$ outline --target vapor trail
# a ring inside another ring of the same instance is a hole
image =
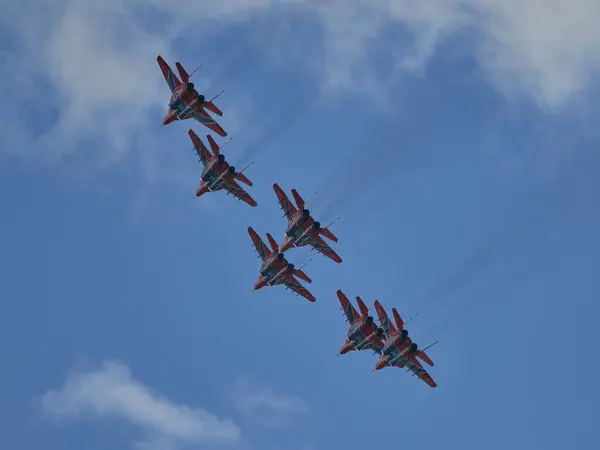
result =
[[[474,283],[483,273],[494,265],[507,260],[516,253],[518,249],[525,246],[529,240],[543,232],[554,222],[558,213],[562,217],[568,213],[573,204],[573,193],[571,189],[564,189],[564,176],[550,185],[535,201],[526,203],[527,211],[519,216],[505,231],[490,240],[485,244],[480,246],[453,271],[425,294],[418,297],[415,301],[419,310],[424,310],[427,317],[427,329],[431,330],[440,327],[449,315],[450,310],[460,307],[466,308],[468,304],[477,301],[486,302],[485,296],[475,298],[467,296],[454,300],[452,298],[470,284]],[[504,285],[510,285],[511,280],[504,280]],[[570,180],[577,183],[581,180]]]
[[[329,220],[343,211],[361,198],[368,194],[369,190],[380,184],[388,178],[402,158],[411,152],[406,148],[399,148],[390,143],[391,132],[380,135],[377,139],[373,140],[371,138],[355,147],[346,162],[339,165],[327,176],[318,190],[319,194],[316,204],[316,208],[323,216],[325,220]]]
[[[283,107],[281,112],[277,116],[275,122],[268,126],[263,125],[263,131],[252,144],[247,147],[240,157],[244,160],[248,160],[255,157],[262,152],[281,134],[295,124],[300,117],[307,115],[303,114],[314,105],[314,100],[310,100],[311,97],[307,96],[307,88],[300,89],[289,104]]]

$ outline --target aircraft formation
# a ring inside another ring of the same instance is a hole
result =
[[[297,268],[285,258],[285,252],[298,247],[308,246],[337,263],[342,263],[342,259],[326,241],[338,242],[338,237],[328,228],[331,224],[323,226],[313,218],[304,200],[295,189],[291,190],[293,202],[279,185],[274,183],[273,190],[287,223],[284,239],[280,247],[271,234],[266,233],[267,244],[252,227],[248,227],[248,234],[261,262],[254,290],[269,286],[281,285],[311,302],[315,302],[316,298],[299,280],[309,284],[313,282],[301,268]],[[421,362],[433,367],[433,362],[426,352],[433,344],[421,350],[411,339],[405,326],[412,318],[405,323],[396,309],[392,307],[394,325],[378,300],[374,301],[379,327],[375,322],[366,305],[360,297],[356,297],[358,312],[343,292],[338,289],[337,296],[349,326],[344,345],[340,348],[339,355],[354,351],[368,350],[380,356],[373,369],[377,371],[389,366],[404,368],[432,387],[438,386]],[[175,62],[179,78],[171,69],[159,54],[157,61],[171,93],[167,113],[161,124],[165,126],[177,120],[194,119],[222,137],[226,137],[227,133],[208,112],[221,116],[222,112],[213,102],[223,91],[209,101],[198,92],[190,79],[194,72],[188,74],[179,62]],[[195,197],[222,190],[253,207],[258,204],[240,184],[252,187],[253,183],[244,173],[249,166],[238,172],[235,167],[229,164],[221,150],[225,144],[219,146],[211,135],[207,134],[208,148],[193,130],[189,129],[188,133],[203,167]]]

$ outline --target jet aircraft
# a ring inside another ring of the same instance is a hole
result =
[[[312,218],[309,210],[305,208],[305,202],[295,189],[290,190],[297,205],[294,205],[279,185],[275,183],[273,187],[278,199],[281,208],[288,222],[284,240],[280,251],[284,252],[293,247],[309,246],[338,263],[343,262],[340,257],[325,241],[321,236],[323,236],[335,242],[339,239],[326,227],[321,227],[320,223]]]
[[[405,327],[405,324],[398,312],[394,307],[392,310],[396,326],[390,321],[385,311],[377,299],[374,304],[377,312],[380,323],[385,335],[386,343],[381,352],[381,356],[373,370],[380,370],[387,366],[395,366],[401,368],[406,368],[433,388],[437,385],[431,376],[423,367],[417,358],[419,358],[431,366],[435,365],[425,351],[438,343],[437,341],[429,346],[422,350],[418,350],[418,345],[411,340]]]
[[[384,345],[383,341],[384,337],[384,330],[378,327],[370,315],[367,307],[358,295],[356,298],[360,311],[360,315],[356,310],[342,291],[338,290],[337,295],[349,325],[349,329],[346,337],[346,341],[338,353],[341,355],[351,351],[370,350],[380,355]]]
[[[200,161],[203,165],[203,169],[201,175],[200,184],[195,193],[195,198],[199,197],[208,192],[223,190],[241,200],[254,207],[257,207],[257,202],[238,184],[237,180],[249,186],[253,185],[251,181],[243,174],[244,170],[237,172],[234,166],[230,166],[226,160],[224,155],[220,152],[220,148],[211,136],[207,134],[207,139],[211,148],[212,154],[191,128],[188,132]]]
[[[212,99],[207,101],[203,95],[198,93],[193,83],[189,81],[190,77],[183,67],[179,62],[175,63],[181,78],[181,82],[163,58],[159,54],[157,61],[171,92],[171,97],[168,106],[169,110],[162,123],[163,127],[176,120],[184,120],[192,118],[209,128],[209,129],[223,137],[228,135],[219,124],[210,116],[206,110],[208,110],[222,117],[222,112],[213,102],[223,91]]]
[[[266,236],[271,246],[271,250],[250,226],[248,232],[252,240],[254,246],[262,262],[259,271],[259,276],[257,281],[254,286],[254,291],[266,286],[273,286],[282,284],[288,289],[312,302],[316,302],[316,298],[295,278],[297,277],[308,283],[313,281],[300,269],[296,269],[295,266],[287,261],[283,253],[280,252],[278,245],[271,235],[267,232]]]

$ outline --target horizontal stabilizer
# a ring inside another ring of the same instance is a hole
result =
[[[295,275],[299,278],[303,280],[308,283],[312,283],[312,280],[300,269],[296,269],[294,272]]]
[[[235,176],[236,179],[249,186],[253,186],[253,185],[252,181],[247,178],[243,173],[236,173]]]
[[[204,108],[205,108],[210,111],[217,115],[222,116],[223,114],[221,110],[212,102],[214,101],[208,101],[204,103]]]
[[[320,231],[320,234],[334,242],[338,242],[338,238],[327,228],[322,228],[318,231]]]
[[[427,364],[432,367],[434,366],[434,363],[428,355],[423,351],[418,351],[418,352],[417,356],[423,361]]]

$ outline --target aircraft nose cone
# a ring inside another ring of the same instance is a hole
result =
[[[256,282],[254,285],[253,290],[257,290],[261,288],[266,284],[262,277],[260,277]]]
[[[165,117],[163,120],[162,125],[163,126],[165,126],[176,120],[177,116],[171,112],[169,112]]]
[[[283,252],[284,252],[291,248],[292,246],[292,244],[286,239],[281,247],[280,251]]]
[[[381,358],[377,363],[375,367],[375,370],[380,370],[384,368],[387,364],[387,358]]]
[[[339,354],[342,355],[348,353],[352,348],[352,346],[348,343],[341,347]]]

